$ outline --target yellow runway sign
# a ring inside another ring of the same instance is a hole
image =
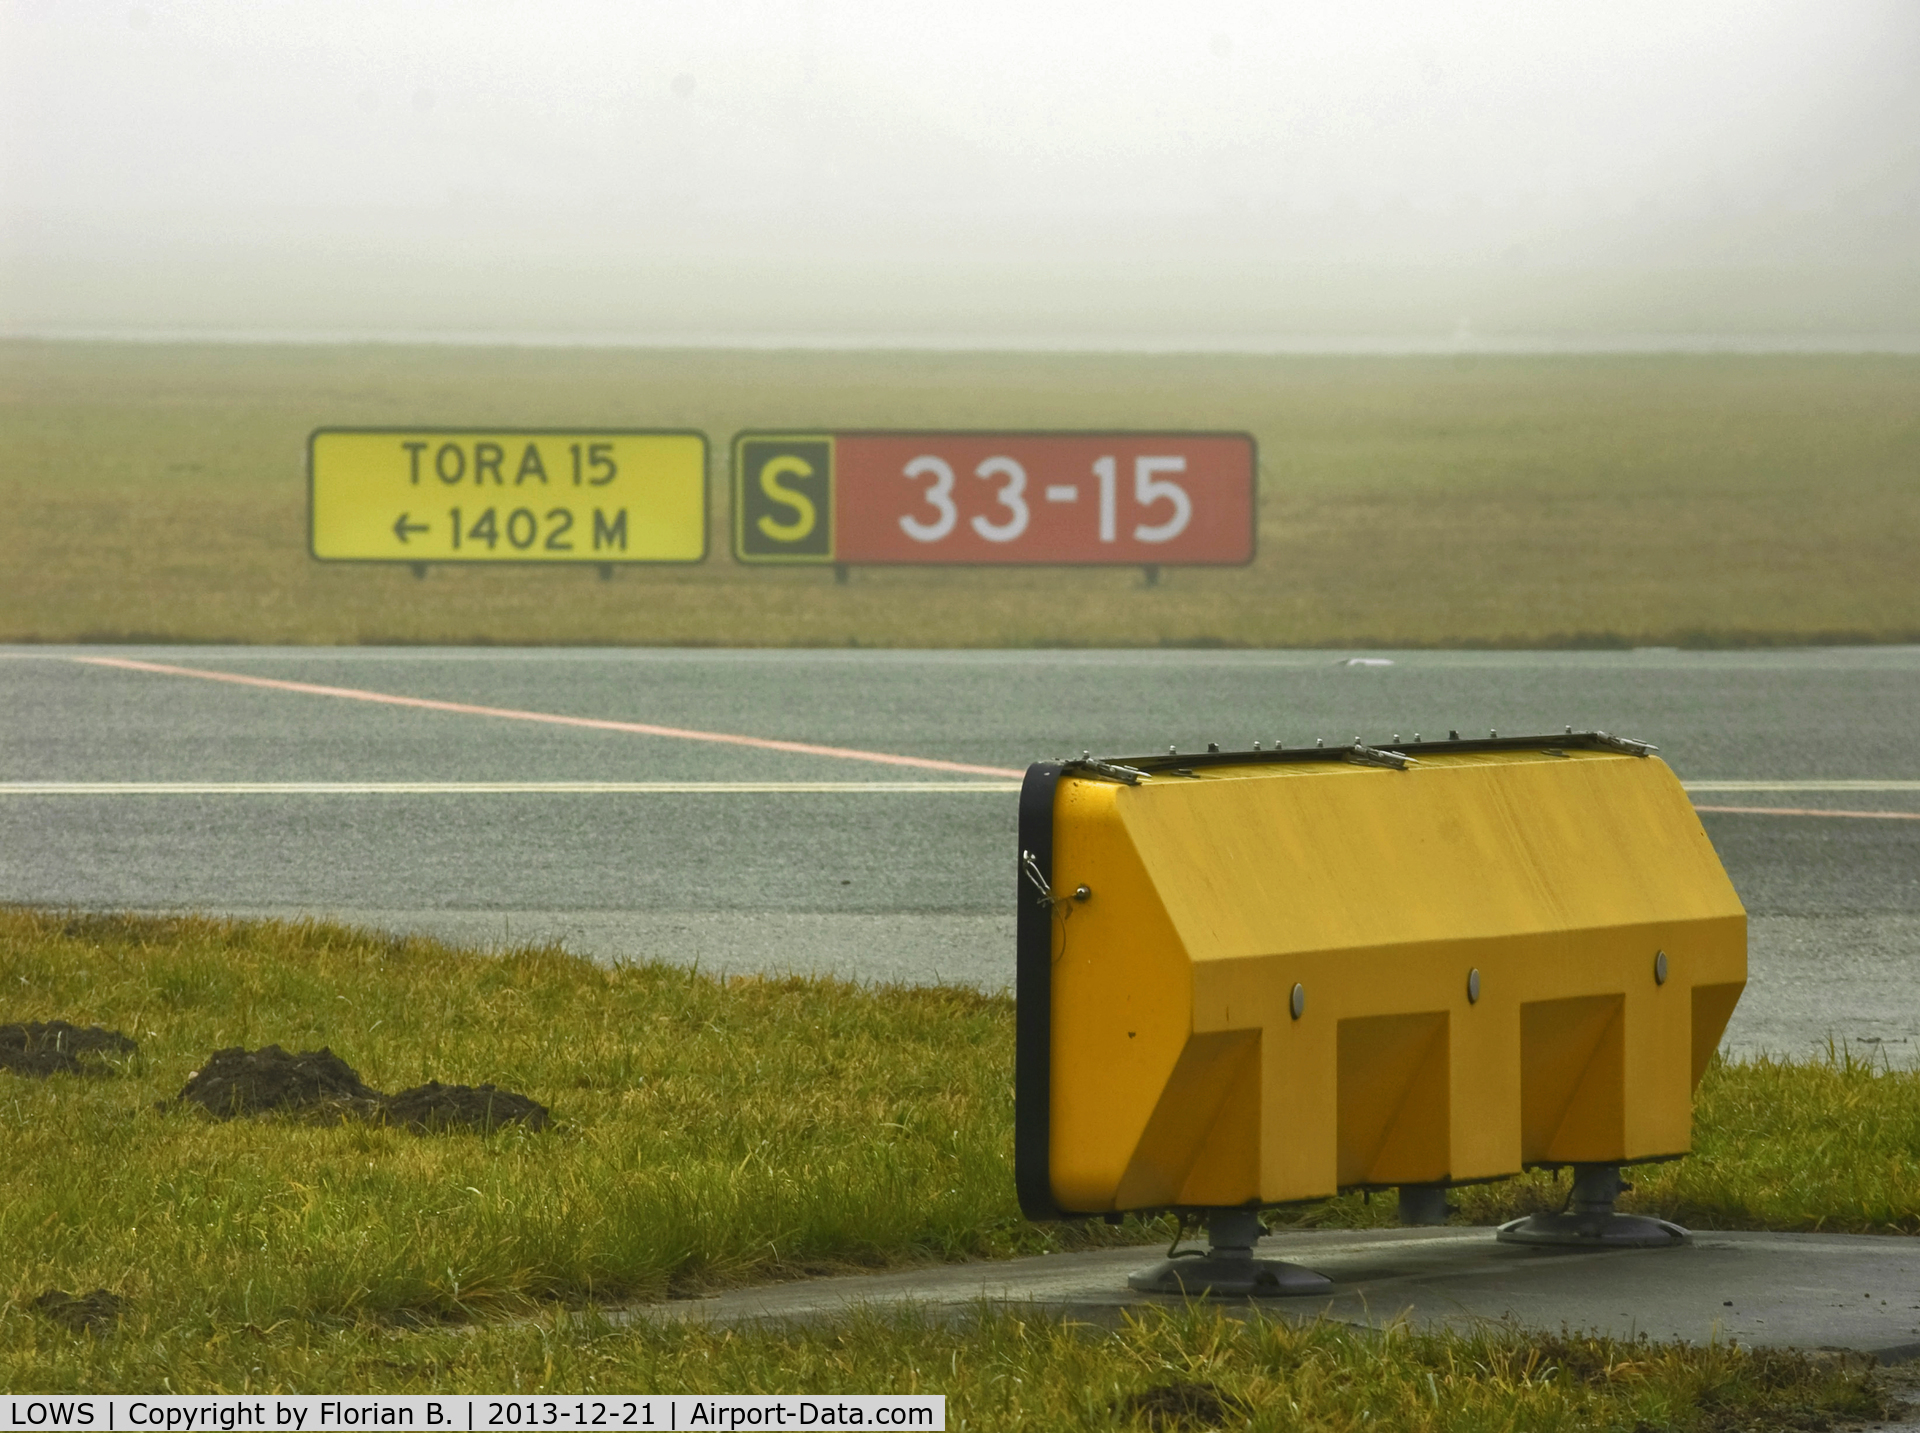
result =
[[[321,429],[309,442],[310,550],[317,560],[421,562],[699,562],[706,554],[707,453],[704,435],[687,432],[592,430]]]

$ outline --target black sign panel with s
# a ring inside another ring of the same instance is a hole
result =
[[[735,448],[734,475],[735,551],[740,560],[826,563],[834,561],[834,445],[831,437],[822,434],[786,436],[764,434],[738,437]]]

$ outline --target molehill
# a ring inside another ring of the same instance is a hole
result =
[[[491,1085],[446,1085],[434,1080],[389,1096],[368,1086],[348,1064],[328,1048],[291,1054],[275,1043],[253,1051],[235,1046],[215,1051],[188,1080],[175,1102],[195,1104],[221,1119],[272,1112],[295,1113],[314,1120],[360,1119],[425,1132],[464,1130],[489,1131],[514,1122],[539,1131],[550,1123],[550,1111],[529,1097]]]
[[[56,1073],[85,1074],[109,1074],[108,1056],[135,1053],[138,1043],[116,1030],[107,1030],[97,1024],[82,1028],[62,1020],[0,1024],[0,1067],[33,1078],[45,1078]]]

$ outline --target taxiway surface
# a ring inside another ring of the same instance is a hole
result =
[[[1920,751],[1911,722],[1920,705],[1920,647],[1740,652],[1367,652],[1364,666],[1331,652],[1003,652],[158,648],[0,648],[0,899],[41,905],[326,916],[486,944],[555,939],[596,958],[660,958],[724,969],[823,971],[869,980],[957,980],[997,989],[1012,980],[1013,776],[1030,761],[1088,749],[1106,754],[1312,740],[1598,728],[1655,742],[1689,787],[1753,920],[1753,981],[1728,1037],[1733,1049],[1802,1052],[1831,1036],[1908,1061],[1920,1047]]]

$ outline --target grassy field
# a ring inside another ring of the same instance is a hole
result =
[[[6,341],[0,361],[0,641],[441,642],[780,645],[1588,645],[1920,640],[1920,593],[1911,556],[1920,543],[1920,358],[1902,357],[1305,358],[670,352],[376,347],[198,347]],[[839,587],[829,571],[746,570],[727,556],[724,454],[735,429],[776,426],[1197,427],[1252,430],[1261,445],[1260,555],[1249,570],[1170,570],[1151,588],[1137,571],[863,569]],[[713,440],[713,557],[701,568],[619,572],[437,569],[418,581],[404,568],[319,565],[305,556],[303,443],[318,424],[475,424],[693,426]]]
[[[1862,1364],[1724,1346],[1694,1347],[1493,1330],[1471,1335],[1366,1334],[1338,1325],[1235,1320],[1203,1308],[1149,1312],[1109,1334],[1042,1316],[991,1315],[952,1326],[860,1315],[829,1326],[715,1331],[694,1327],[615,1327],[590,1314],[443,1330],[363,1325],[320,1333],[310,1328],[212,1327],[161,1340],[124,1332],[102,1338],[33,1326],[7,1327],[0,1377],[12,1391],[225,1391],[509,1393],[914,1393],[946,1395],[948,1429],[1011,1430],[1229,1427],[1311,1433],[1377,1428],[1423,1433],[1648,1433],[1652,1430],[1811,1430],[1886,1416],[1897,1404],[1883,1378]],[[1202,1416],[1155,1421],[1146,1410],[1172,1405]]]
[[[619,1332],[598,1324],[590,1309],[619,1301],[816,1272],[1166,1238],[1167,1224],[1030,1226],[1018,1216],[1010,1183],[1012,1003],[955,989],[863,988],[819,981],[716,980],[664,965],[605,969],[549,949],[490,955],[327,927],[79,916],[0,908],[0,1020],[64,1019],[124,1029],[142,1043],[110,1076],[0,1076],[0,1379],[8,1388],[305,1386],[684,1387],[797,1387],[936,1388],[966,1360],[981,1399],[1014,1397],[995,1380],[1085,1375],[1092,1402],[1225,1341],[1223,1388],[1306,1376],[1308,1353],[1273,1354],[1270,1341],[1310,1337],[1330,1367],[1368,1368],[1416,1403],[1437,1357],[1477,1367],[1530,1356],[1526,1339],[1399,1344],[1392,1358],[1334,1334],[1248,1333],[1189,1323],[1145,1324],[1114,1345],[1082,1346],[1056,1326],[993,1320],[963,1335],[892,1325],[830,1336]],[[1920,1232],[1920,1075],[1841,1060],[1811,1065],[1715,1064],[1700,1092],[1694,1158],[1638,1170],[1628,1205],[1711,1227]],[[551,1106],[554,1129],[457,1136],[273,1117],[218,1122],[168,1101],[214,1048],[271,1042],[293,1049],[331,1046],[374,1087],[493,1081]],[[1614,1398],[1598,1427],[1656,1387],[1744,1377],[1733,1354],[1607,1354],[1642,1372],[1562,1391],[1530,1427],[1579,1426],[1581,1399]],[[36,1295],[108,1288],[128,1303],[117,1332],[72,1335],[30,1311]],[[1459,1190],[1460,1220],[1488,1222],[1565,1197],[1549,1175]],[[1347,1197],[1275,1216],[1283,1224],[1360,1225],[1393,1222],[1393,1199]],[[1549,1395],[1501,1374],[1517,1398]]]

